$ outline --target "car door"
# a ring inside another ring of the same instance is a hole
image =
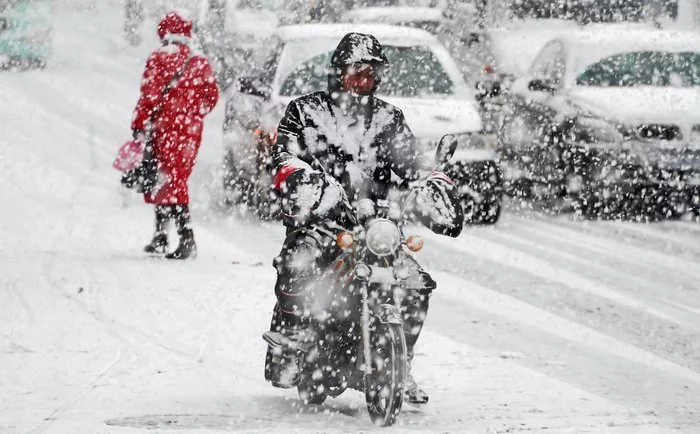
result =
[[[252,131],[259,127],[259,119],[263,105],[267,104],[267,99],[263,94],[270,91],[284,45],[282,41],[275,40],[273,45],[266,50],[259,50],[246,58],[245,68],[240,67],[231,81],[233,84],[225,91],[226,105],[226,111],[224,125],[224,132],[236,126]],[[241,89],[239,79],[244,79],[250,86],[246,89]]]
[[[225,115],[223,125],[225,179],[225,185],[235,182],[236,176],[245,176],[250,177],[258,172],[259,166],[258,138],[256,132],[261,126],[264,115],[273,104],[270,100],[272,83],[277,69],[280,54],[284,46],[279,40],[272,48],[265,53],[264,61],[256,62],[236,77],[233,84],[225,91]],[[267,129],[266,133],[272,132]]]
[[[527,74],[514,82],[511,91],[510,99],[503,121],[501,137],[503,152],[512,168],[520,172],[519,177],[524,177],[537,182],[547,182],[553,168],[553,156],[551,151],[552,133],[556,128],[554,123],[557,111],[555,96],[562,91],[565,68],[565,55],[563,44],[558,41],[552,41],[545,46],[536,57]]]

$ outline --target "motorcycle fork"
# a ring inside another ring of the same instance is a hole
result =
[[[362,327],[363,354],[364,360],[364,372],[365,376],[369,376],[372,372],[371,367],[371,350],[370,346],[369,313],[368,286],[366,282],[363,282],[361,287],[362,309],[361,321]]]
[[[367,283],[363,282],[360,289],[362,309],[361,316],[361,323],[363,354],[363,371],[366,376],[372,374],[371,359],[370,328],[369,288]],[[402,309],[402,301],[405,296],[405,289],[401,286],[392,286],[391,291],[391,302],[397,310],[402,319],[403,314]]]

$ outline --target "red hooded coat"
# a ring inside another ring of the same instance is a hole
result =
[[[146,131],[150,129],[154,153],[159,169],[159,179],[153,193],[144,195],[146,202],[160,205],[177,204],[189,204],[189,198],[187,182],[193,168],[202,139],[203,119],[215,106],[218,100],[218,89],[211,66],[205,57],[192,54],[186,43],[191,35],[192,24],[175,13],[169,13],[160,24],[158,31],[160,37],[167,43],[148,58],[141,85],[141,94],[134,113],[132,124],[132,130]],[[183,67],[190,56],[192,57],[177,82],[171,87],[166,96],[162,97],[163,90]]]

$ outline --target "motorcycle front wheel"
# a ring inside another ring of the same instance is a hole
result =
[[[380,426],[389,426],[393,424],[401,409],[405,392],[407,369],[407,360],[405,336],[401,324],[387,324],[379,323],[372,333],[371,340],[372,357],[371,364],[371,374],[365,375],[364,385],[365,395],[368,411],[373,424]]]

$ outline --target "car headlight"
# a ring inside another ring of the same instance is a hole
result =
[[[375,219],[368,224],[365,239],[367,247],[370,251],[377,256],[386,256],[395,252],[401,244],[401,235],[399,229],[395,223],[387,219]]]

